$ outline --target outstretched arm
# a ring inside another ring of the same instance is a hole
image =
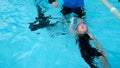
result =
[[[74,18],[75,17],[72,17],[70,22],[69,29],[72,34],[76,34],[77,33],[73,30]]]
[[[97,40],[93,35],[89,34],[90,38],[94,41],[95,46],[99,49],[104,56],[106,56],[106,54],[103,49],[101,45],[99,44]]]
[[[92,38],[94,42],[96,47],[100,50],[102,54],[104,55],[99,57],[103,62],[104,66],[103,64],[103,68],[111,68],[111,67],[108,62],[106,58],[104,57],[103,56],[107,56],[102,47],[98,42],[97,39],[90,34],[89,35],[91,38],[91,40]]]

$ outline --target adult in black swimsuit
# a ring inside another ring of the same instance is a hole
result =
[[[71,28],[69,28],[71,32],[77,36],[77,41],[79,44],[79,48],[82,56],[88,65],[92,68],[99,68],[95,65],[94,60],[94,59],[98,57],[103,63],[101,64],[103,64],[102,68],[108,68],[109,65],[105,57],[105,52],[104,52],[102,47],[101,47],[97,41],[92,35],[87,33],[88,30],[86,25],[83,23],[78,24],[76,28],[76,31],[73,30],[73,28],[74,18],[71,19],[70,27]],[[90,44],[89,40],[93,40],[95,44],[95,45],[98,49],[92,47]]]

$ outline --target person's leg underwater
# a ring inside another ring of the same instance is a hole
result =
[[[71,9],[64,6],[63,7],[62,11],[61,9],[62,17],[62,24],[64,24],[66,19],[66,16],[72,12]]]
[[[67,25],[66,21],[67,19],[67,15],[71,13],[72,12],[71,9],[64,6],[63,5],[63,9],[60,11],[62,14],[62,22],[61,20],[62,26],[62,30],[63,32],[62,33],[64,36],[67,31],[66,27],[67,27],[66,23]]]
[[[86,18],[86,14],[84,10],[84,9],[79,7],[79,8],[74,9],[73,13],[74,12],[76,14],[77,14],[78,19],[77,23],[79,24],[80,23],[85,24],[84,19]]]

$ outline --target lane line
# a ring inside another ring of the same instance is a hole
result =
[[[120,21],[120,12],[116,9],[118,8],[116,8],[106,0],[101,0],[106,7],[119,19]]]

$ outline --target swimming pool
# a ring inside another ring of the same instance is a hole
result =
[[[43,1],[41,0],[0,0],[0,49],[0,68],[89,68],[89,67],[84,61],[81,57],[79,51],[78,47],[75,42],[74,36],[72,36],[67,30],[67,26],[66,29],[66,34],[64,35],[61,34],[62,30],[61,29],[61,24],[51,28],[45,28],[34,31],[30,31],[29,27],[28,29],[29,23],[34,21],[36,16],[37,16],[37,11],[35,5],[35,1]],[[100,0],[93,0],[94,2],[87,0],[85,0],[85,6],[87,15],[86,22],[88,25],[89,31],[96,37],[103,47],[108,55],[108,57],[107,58],[112,68],[118,68],[120,67],[119,63],[120,59],[120,41],[120,32],[119,30],[120,26],[120,22],[107,8]],[[61,6],[59,8],[55,8],[51,5],[47,3],[46,2],[48,0],[42,0],[44,1],[42,5],[46,7],[47,11],[46,13],[45,11],[46,16],[48,15],[52,15],[52,17],[58,18],[62,17],[61,16],[60,12]],[[120,7],[118,2],[114,0],[110,0],[110,1],[114,6],[120,10]],[[61,19],[51,19],[51,23],[53,23],[60,20]],[[59,1],[62,3],[60,0],[57,1]]]

